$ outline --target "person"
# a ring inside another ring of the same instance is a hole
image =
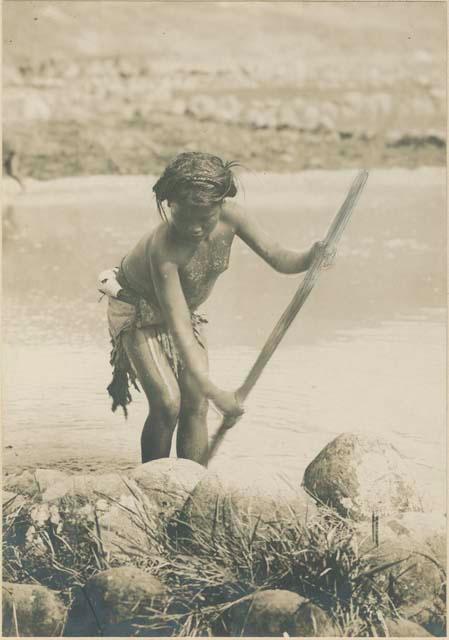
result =
[[[142,462],[169,456],[174,429],[178,425],[176,447],[178,456],[199,462],[204,459],[208,448],[207,415],[209,400],[223,415],[235,417],[242,414],[243,408],[236,393],[218,388],[209,377],[207,344],[204,332],[205,319],[197,310],[209,297],[219,276],[227,269],[233,240],[237,236],[276,271],[287,274],[301,273],[307,270],[318,253],[325,250],[323,242],[317,242],[307,251],[299,251],[283,248],[261,229],[254,218],[230,201],[237,193],[237,184],[233,169],[237,164],[207,153],[187,152],[179,155],[171,161],[153,187],[161,222],[157,227],[147,232],[122,261],[120,267],[102,272],[99,277],[98,289],[109,297],[108,318],[113,347],[111,361],[114,368],[113,379],[108,389],[113,401],[113,410],[122,405],[126,415],[131,396],[128,386],[139,382],[148,400],[149,410],[141,436],[141,450]]]

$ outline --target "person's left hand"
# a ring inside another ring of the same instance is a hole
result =
[[[328,248],[324,241],[316,241],[313,245],[310,251],[310,266],[320,257],[324,258],[321,264],[322,269],[327,269],[331,267],[335,263],[336,250],[335,248],[330,250]]]

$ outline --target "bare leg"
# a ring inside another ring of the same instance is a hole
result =
[[[144,424],[141,439],[142,463],[152,460],[169,456],[172,438],[180,410],[180,391],[175,377],[161,346],[157,340],[152,327],[141,329],[134,329],[123,333],[123,343],[129,358],[136,371],[140,383],[147,397],[149,404],[149,414]]]
[[[178,457],[185,458],[198,462],[203,459],[208,447],[207,417],[208,405],[208,401],[206,397],[201,394],[188,372],[182,371],[179,377],[179,385],[181,393],[181,407],[179,418],[177,437],[177,453]],[[207,350],[204,348],[204,359],[207,366],[208,361]],[[204,344],[205,339],[203,335]]]

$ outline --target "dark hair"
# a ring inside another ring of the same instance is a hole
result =
[[[225,162],[217,156],[199,152],[184,152],[175,157],[167,166],[158,181],[154,184],[153,188],[159,213],[164,221],[168,220],[163,205],[163,201],[182,201],[194,206],[207,207],[221,202],[228,197],[233,197],[238,193],[232,168],[239,165],[235,162]]]

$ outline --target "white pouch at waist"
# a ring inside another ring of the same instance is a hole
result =
[[[118,294],[123,288],[117,280],[116,275],[118,271],[117,267],[112,269],[103,270],[98,276],[97,283],[97,287],[100,292],[110,297],[116,298]]]

